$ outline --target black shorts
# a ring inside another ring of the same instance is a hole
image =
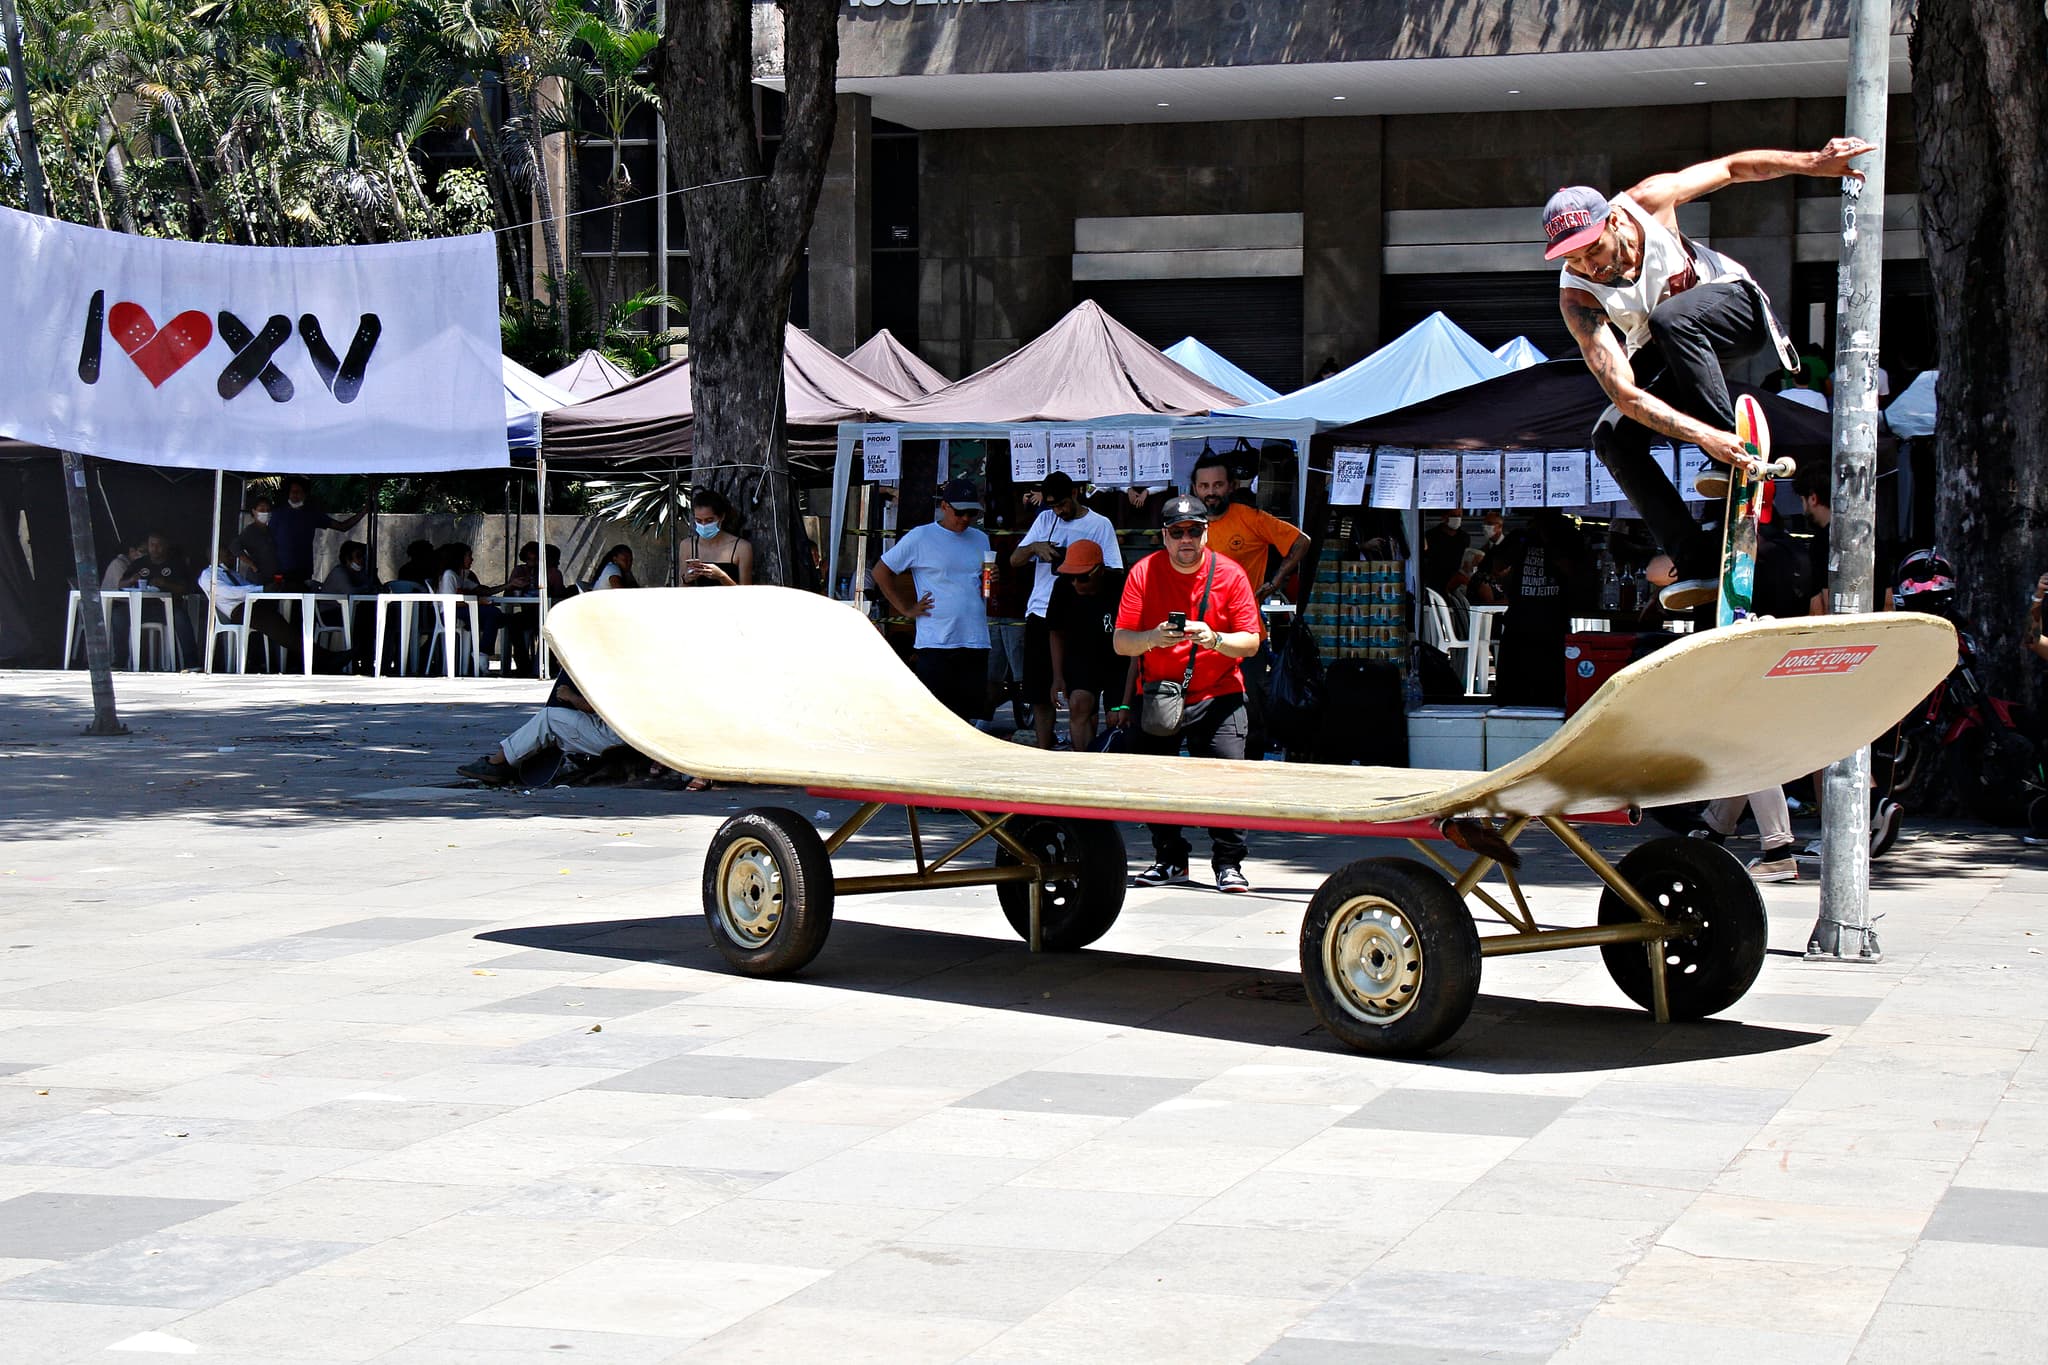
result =
[[[1129,660],[1115,654],[1106,641],[1097,640],[1091,647],[1076,651],[1070,649],[1065,656],[1064,679],[1069,689],[1088,692],[1102,699],[1107,695],[1104,705],[1114,705],[1120,700]]]
[[[1050,703],[1052,687],[1052,668],[1049,625],[1044,616],[1034,615],[1026,617],[1024,645],[1024,670],[1022,682],[1025,702],[1035,705]]]
[[[989,651],[985,649],[955,648],[923,648],[916,652],[915,671],[928,690],[958,716],[969,721],[985,720],[989,716],[987,675]]]

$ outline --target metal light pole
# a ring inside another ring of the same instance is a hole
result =
[[[87,494],[84,458],[67,449],[60,452],[87,659],[95,717],[85,732],[90,735],[116,735],[128,733],[116,712],[108,638]],[[0,0],[0,27],[4,27],[14,117],[19,141],[28,208],[37,215],[48,216],[50,211],[40,163],[22,51],[20,25],[13,0]]]
[[[1855,0],[1850,19],[1850,72],[1845,133],[1869,142],[1877,149],[1864,158],[1862,181],[1844,178],[1834,380],[1829,593],[1834,613],[1862,613],[1875,609],[1874,556],[1878,352],[1884,231],[1885,151],[1891,12],[1890,0]],[[1806,951],[1807,960],[1875,963],[1882,957],[1869,910],[1869,805],[1872,754],[1867,746],[1827,768],[1824,787],[1820,912]]]

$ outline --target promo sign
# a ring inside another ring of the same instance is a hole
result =
[[[12,342],[0,371],[0,433],[35,444],[137,463],[248,472],[409,472],[505,466],[508,462],[495,252],[490,234],[359,248],[265,248],[174,242],[94,229],[0,208],[0,305]]]

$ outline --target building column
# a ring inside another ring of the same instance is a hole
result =
[[[1304,118],[1302,176],[1303,235],[1304,379],[1311,378],[1327,357],[1346,368],[1381,344],[1384,119],[1374,116],[1355,118]]]
[[[1793,271],[1797,226],[1795,178],[1788,178],[1731,186],[1712,196],[1710,244],[1747,267],[1796,341],[1807,340],[1807,318],[1794,316]],[[1722,155],[1752,148],[1799,148],[1796,101],[1784,99],[1717,103],[1711,106],[1709,129],[1711,154]],[[1734,377],[1759,384],[1778,371],[1779,362],[1767,351],[1733,368]]]
[[[872,330],[872,282],[870,259],[872,224],[872,120],[870,96],[838,94],[835,131],[809,241],[809,329],[814,338],[836,353],[845,354],[866,339]]]

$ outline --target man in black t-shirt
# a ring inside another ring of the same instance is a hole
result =
[[[1052,657],[1054,696],[1064,696],[1069,711],[1070,748],[1078,752],[1088,749],[1094,737],[1097,717],[1117,703],[1104,697],[1122,699],[1129,664],[1113,651],[1114,618],[1119,599],[1116,577],[1105,567],[1100,545],[1085,539],[1067,545],[1057,573],[1046,617]]]

